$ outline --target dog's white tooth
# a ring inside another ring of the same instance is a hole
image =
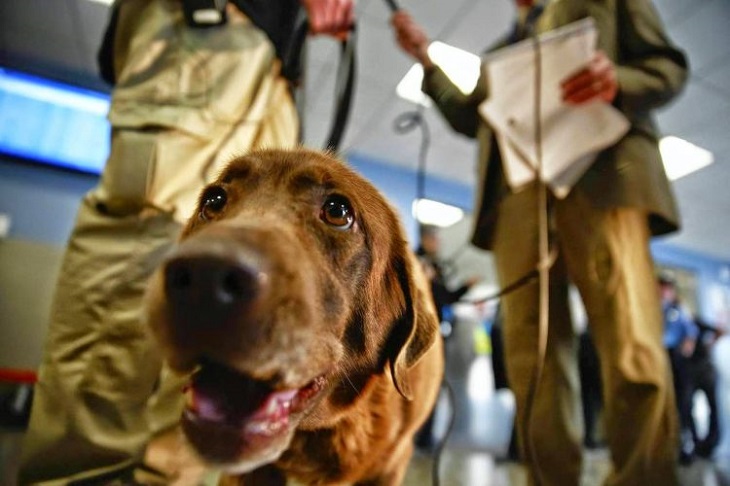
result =
[[[272,397],[270,397],[267,402],[265,410],[266,415],[271,415],[275,414],[278,410],[279,409],[279,405],[278,400]]]
[[[256,421],[252,421],[254,422],[249,422],[246,426],[246,431],[250,433],[260,434],[264,433],[268,431],[268,426],[266,422]]]

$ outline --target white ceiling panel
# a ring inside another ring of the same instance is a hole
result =
[[[455,29],[438,39],[460,48],[479,55],[504,36],[509,30],[512,22],[515,9],[512,3],[506,0],[479,1],[473,2],[470,9]],[[449,8],[445,2],[443,9]]]
[[[726,0],[712,0],[697,3],[691,14],[683,18],[679,18],[671,26],[670,36],[677,44],[686,50],[693,70],[700,74],[706,69],[712,69],[719,62],[726,58],[730,44],[730,29],[728,29],[728,18],[730,18],[730,3]]]
[[[677,23],[680,23],[694,15],[702,5],[707,4],[715,0],[656,0],[655,3],[660,13],[663,20],[670,28],[674,28]]]
[[[669,106],[658,113],[658,120],[663,131],[668,134],[676,134],[680,136],[686,136],[691,135],[712,119],[719,117],[728,112],[730,108],[730,101],[715,90],[707,87],[698,82],[690,81],[681,95]]]

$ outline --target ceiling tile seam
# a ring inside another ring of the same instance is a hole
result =
[[[336,72],[334,60],[328,59],[321,63],[309,64],[304,72],[303,82],[298,89],[303,90],[305,103],[309,106],[313,106],[319,103],[324,94],[320,88],[313,91],[308,90],[308,87],[325,85],[327,75],[334,76]],[[316,66],[317,70],[313,70]]]
[[[397,96],[395,93],[391,93],[384,97],[382,102],[379,104],[378,109],[374,111],[372,115],[364,122],[361,125],[357,133],[353,133],[350,144],[343,149],[345,151],[349,150],[354,146],[362,142],[364,137],[371,131],[372,127],[378,124],[378,120],[382,115],[386,108],[392,104],[394,97],[397,102]]]
[[[450,18],[434,39],[444,39],[451,35],[454,31],[467,16],[468,12],[474,8],[478,0],[466,0],[456,9],[456,13],[450,17]]]
[[[697,75],[691,75],[691,81],[696,83],[700,86],[707,89],[717,95],[718,95],[726,101],[728,105],[728,108],[730,108],[730,90],[725,89],[721,87],[701,76]]]
[[[698,69],[692,69],[691,61],[691,57],[689,57],[690,65],[690,71],[691,75],[696,75],[700,77],[705,77],[713,75],[717,71],[726,67],[730,62],[730,52],[727,52],[710,61],[706,63],[706,66]]]
[[[730,107],[730,90],[702,77],[693,77],[693,80],[697,81],[699,84],[723,98],[728,104],[729,109]]]
[[[357,23],[360,24],[364,23],[368,23],[367,21],[382,22],[382,15],[372,12],[371,9],[366,8],[362,11],[357,13],[358,17],[357,18]],[[375,2],[367,2],[371,4]],[[384,6],[383,4],[383,8],[387,8]]]
[[[696,76],[691,76],[692,81],[716,94],[725,101],[730,109],[730,93],[719,88],[714,84]],[[680,123],[680,130],[676,131],[675,134],[682,132],[687,129],[694,133],[701,131],[702,128],[716,123],[712,115],[707,121],[693,122],[689,127],[684,124]]]
[[[676,28],[682,25],[700,12],[702,7],[703,7],[715,0],[696,0],[685,7],[678,10],[666,19],[665,24],[670,28],[670,32]]]

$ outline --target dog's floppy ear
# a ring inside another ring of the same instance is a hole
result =
[[[396,259],[395,268],[399,287],[403,294],[405,307],[402,314],[394,325],[388,340],[387,347],[390,369],[394,384],[401,395],[410,400],[412,396],[408,376],[408,371],[433,344],[439,333],[439,324],[432,297],[430,287],[424,275],[420,264],[412,252],[406,248],[403,255]]]

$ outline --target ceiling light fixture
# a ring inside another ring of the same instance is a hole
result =
[[[480,62],[479,56],[469,52],[438,41],[429,44],[428,53],[433,62],[438,65],[463,93],[467,94],[473,91],[479,76]],[[399,83],[396,88],[396,92],[400,97],[412,102],[426,106],[430,106],[430,101],[421,90],[421,86],[423,78],[423,69],[421,64],[414,64]]]
[[[89,1],[106,5],[110,5],[115,1],[113,0],[89,0]]]
[[[440,227],[448,227],[456,223],[462,219],[464,215],[463,210],[457,207],[429,199],[417,199],[413,201],[412,210],[413,217],[420,223],[426,225],[432,225]]]
[[[661,139],[659,145],[662,158],[666,173],[669,179],[674,181],[689,174],[708,166],[714,162],[714,155],[709,151],[680,138],[673,136],[668,136]]]

